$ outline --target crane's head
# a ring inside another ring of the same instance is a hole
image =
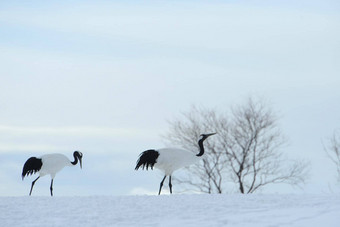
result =
[[[204,140],[211,136],[217,134],[215,133],[210,133],[208,134],[201,134],[198,143],[200,150],[200,151],[196,156],[200,157],[201,156],[204,154],[204,148],[203,144]]]
[[[208,134],[202,134],[200,135],[200,139],[198,139],[204,141],[206,139],[210,136],[217,134],[218,133],[210,133]]]
[[[76,150],[73,154],[73,155],[75,158],[75,159],[79,160],[80,166],[82,169],[82,160],[83,154],[81,152],[77,151]]]

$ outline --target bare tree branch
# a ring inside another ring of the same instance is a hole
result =
[[[328,141],[327,146],[324,145],[324,149],[326,153],[329,158],[335,165],[337,170],[338,180],[339,182],[340,180],[340,131],[338,130],[339,131],[334,131],[333,135]]]

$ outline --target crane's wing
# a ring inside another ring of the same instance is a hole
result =
[[[34,157],[31,157],[25,162],[22,173],[22,180],[24,177],[37,172],[41,169],[42,165],[42,160],[38,158]]]
[[[141,153],[136,165],[135,170],[138,170],[142,165],[142,169],[144,169],[146,166],[146,171],[150,165],[152,170],[154,165],[157,161],[159,154],[160,153],[155,150],[148,150]]]

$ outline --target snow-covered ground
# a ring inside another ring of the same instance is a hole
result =
[[[336,227],[340,226],[340,195],[261,195],[257,194],[251,195],[199,195],[172,195],[150,196],[100,196],[78,197],[27,197],[0,197],[0,226],[6,227],[21,226],[173,226],[243,226],[256,226],[260,227],[271,226],[307,227],[318,226]]]

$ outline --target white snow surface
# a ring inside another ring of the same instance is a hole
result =
[[[226,194],[220,195],[193,194],[192,195],[130,196],[105,196],[71,197],[0,197],[0,226],[4,227],[23,226],[177,226],[250,226],[267,227],[286,226],[307,227],[319,226],[336,227],[340,226],[340,195],[329,194],[325,195],[262,195],[258,194],[248,195],[230,195]]]

